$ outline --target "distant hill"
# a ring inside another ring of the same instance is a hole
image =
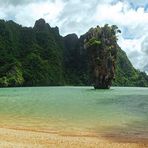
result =
[[[19,25],[12,21],[8,21],[0,20],[0,87],[15,86],[42,86],[65,85],[91,85],[89,81],[88,68],[88,62],[87,53],[84,48],[84,44],[85,34],[78,38],[76,34],[72,34],[62,37],[59,33],[58,27],[53,28],[48,24],[46,23],[44,19],[39,19],[32,28],[23,27]],[[148,77],[145,72],[141,72],[135,69],[127,57],[125,52],[118,47],[118,53],[116,71],[116,78],[113,84],[117,86],[148,86]]]

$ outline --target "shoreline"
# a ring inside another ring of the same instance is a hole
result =
[[[7,148],[13,148],[11,147],[20,148],[37,148],[35,147],[42,148],[54,147],[57,148],[84,148],[82,147],[89,148],[138,148],[144,148],[148,147],[148,140],[142,140],[142,138],[139,142],[137,138],[133,141],[126,141],[126,140],[119,137],[114,137],[117,140],[113,139],[113,135],[109,135],[108,137],[97,136],[92,134],[93,133],[87,133],[83,132],[77,133],[70,132],[72,133],[63,133],[51,131],[51,132],[40,131],[36,130],[28,129],[21,129],[4,127],[0,127],[0,147]]]

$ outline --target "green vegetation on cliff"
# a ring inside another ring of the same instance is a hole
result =
[[[117,58],[116,69],[116,73],[115,80],[113,84],[117,86],[137,86],[141,87],[146,86],[144,87],[148,86],[148,77],[145,72],[141,72],[133,67],[126,54],[119,46],[118,48]]]
[[[118,50],[117,49],[118,45],[117,44],[117,38],[116,34],[120,31],[117,26],[113,25],[114,26],[110,26],[106,24],[104,27],[100,27],[98,26],[95,28],[91,28],[87,33],[84,41],[85,43],[85,49],[87,50],[89,67],[90,79],[91,79],[95,89],[100,89],[100,88],[104,89],[108,89],[112,85],[112,81],[115,77],[115,71],[117,55]]]
[[[57,28],[51,28],[43,19],[39,19],[41,20],[36,21],[35,26],[32,28],[23,27],[18,25],[11,21],[6,22],[2,20],[0,22],[0,79],[0,86],[29,86],[50,85],[61,85],[64,83],[63,72],[63,54],[62,56],[63,49],[60,44],[56,36],[60,36]]]
[[[22,27],[22,26],[17,24],[12,21],[8,21],[0,20],[0,87],[15,86],[40,86],[49,85],[47,86],[56,85],[89,85],[92,83],[89,81],[88,56],[87,52],[84,48],[84,41],[87,35],[85,34],[79,38],[75,34],[71,34],[64,37],[60,36],[59,31],[57,27],[53,28],[48,25],[43,19],[39,19],[35,24],[33,28]],[[114,85],[123,86],[148,86],[148,76],[143,72],[136,70],[132,65],[128,59],[125,53],[118,46],[118,51],[116,71]]]

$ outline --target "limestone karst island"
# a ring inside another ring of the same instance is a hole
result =
[[[116,1],[112,0],[102,1],[98,0],[88,1],[77,0],[73,1],[58,0],[52,1],[44,0],[36,1],[32,0],[12,1],[7,0],[3,1],[0,0],[0,148],[102,148],[148,148],[148,52],[147,48],[148,30],[148,9],[146,1],[133,1],[135,0]]]

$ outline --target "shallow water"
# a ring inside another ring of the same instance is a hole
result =
[[[0,88],[0,127],[35,128],[39,130],[50,131],[80,131],[93,132],[104,136],[109,135],[119,135],[125,137],[148,138],[148,88],[139,88],[135,87],[131,88],[125,87],[113,87],[109,90],[95,90],[91,87],[28,87],[24,88]]]

